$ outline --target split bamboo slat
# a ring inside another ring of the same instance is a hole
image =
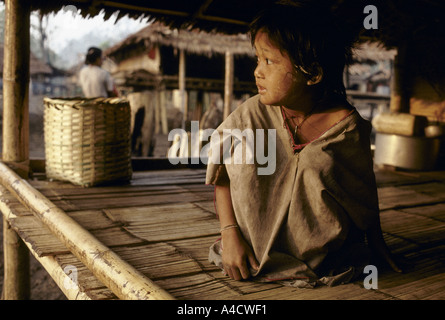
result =
[[[30,186],[26,181],[22,179],[14,172],[4,164],[0,162],[0,171],[1,183],[25,205],[39,216],[44,224],[48,227],[67,248],[94,273],[94,275],[121,299],[173,299],[173,297],[123,260],[115,253],[99,241],[75,221],[64,212],[53,204],[38,191]]]
[[[131,163],[130,124],[131,110],[128,100],[117,98],[53,98],[44,97],[44,132],[46,167],[47,178],[71,182],[86,187],[110,182],[130,180],[132,172]]]
[[[277,283],[260,283],[252,281],[233,281],[207,260],[209,247],[219,236],[218,227],[213,200],[213,188],[204,185],[205,170],[179,170],[139,172],[133,176],[131,184],[89,188],[75,187],[64,188],[60,182],[52,182],[31,180],[30,184],[36,188],[56,206],[61,206],[65,213],[132,267],[176,299],[193,300],[260,300],[267,299],[280,300],[355,299],[360,300],[445,299],[445,273],[443,244],[445,231],[445,220],[442,213],[445,203],[445,175],[421,175],[385,172],[377,172],[379,191],[382,203],[381,220],[385,240],[393,252],[405,262],[405,273],[399,274],[379,266],[378,289],[368,290],[363,287],[363,278],[349,284],[333,287],[319,287],[313,290],[287,287]],[[116,299],[120,298],[82,261],[70,252],[59,251],[62,246],[49,247],[58,240],[50,230],[45,231],[35,216],[25,213],[10,197],[1,197],[9,200],[6,206],[22,216],[8,220],[32,250],[40,253],[39,261],[47,268],[57,268],[57,272],[48,270],[58,283],[68,281],[61,271],[67,266],[75,267],[78,272],[80,293],[78,297],[72,292],[64,293],[71,299]],[[187,176],[192,179],[186,184]]]
[[[181,204],[173,204],[155,205],[148,207],[134,207],[114,209],[106,209],[104,210],[113,221],[120,221],[125,223],[125,229],[134,235],[147,241],[166,241],[184,238],[197,238],[213,234],[216,239],[219,235],[219,228],[215,220],[215,216],[211,214],[191,203],[183,203]]]

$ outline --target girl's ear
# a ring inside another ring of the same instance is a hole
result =
[[[321,67],[320,66],[316,66],[317,72],[317,74],[313,76],[307,81],[307,85],[309,86],[317,84],[321,82],[323,78],[323,71]]]
[[[315,70],[316,70],[316,74],[314,75],[307,71],[302,67],[294,65],[299,70],[310,80],[306,81],[308,86],[317,84],[321,82],[323,78],[323,71],[321,67],[317,64],[314,63],[313,65]]]

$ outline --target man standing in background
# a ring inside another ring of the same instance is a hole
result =
[[[102,50],[98,48],[94,47],[90,47],[87,52],[85,62],[86,66],[80,71],[79,76],[79,83],[82,89],[83,93],[86,98],[101,97],[116,97],[117,93],[115,89],[113,80],[110,74],[105,70],[101,68],[103,60],[102,54]]]

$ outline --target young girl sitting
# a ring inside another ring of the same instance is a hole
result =
[[[220,139],[212,138],[211,151],[222,149],[228,138],[222,134],[226,129],[254,130],[274,131],[276,139],[271,145],[265,137],[263,149],[276,152],[276,167],[273,173],[260,175],[257,170],[262,165],[257,162],[240,164],[235,161],[209,161],[205,183],[215,185],[216,210],[220,221],[222,239],[211,246],[209,259],[224,270],[230,278],[240,280],[252,277],[261,281],[287,281],[290,285],[307,287],[322,283],[332,285],[349,282],[362,273],[368,263],[371,250],[386,260],[395,270],[399,271],[383,239],[380,226],[378,200],[369,138],[371,127],[347,101],[343,81],[343,71],[351,50],[352,41],[342,36],[327,8],[287,1],[278,3],[264,11],[251,25],[251,37],[258,61],[254,74],[259,93],[237,108],[217,129]]]

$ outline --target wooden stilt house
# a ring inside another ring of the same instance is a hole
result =
[[[105,55],[116,63],[116,67],[112,74],[121,95],[128,96],[133,103],[138,105],[133,108],[134,119],[133,132],[139,130],[137,123],[143,123],[140,135],[144,135],[141,155],[148,156],[147,136],[154,136],[146,132],[165,135],[173,129],[183,128],[190,132],[190,121],[200,121],[204,113],[211,108],[218,108],[221,115],[216,126],[222,121],[224,112],[227,116],[238,104],[236,99],[252,96],[256,91],[253,73],[255,66],[254,51],[247,34],[228,35],[215,32],[210,33],[196,30],[171,29],[163,24],[157,22],[151,24],[105,51]],[[141,118],[141,114],[153,118],[147,122]],[[144,113],[139,109],[144,106]],[[166,137],[158,136],[158,140]],[[217,101],[222,103],[217,106]]]

